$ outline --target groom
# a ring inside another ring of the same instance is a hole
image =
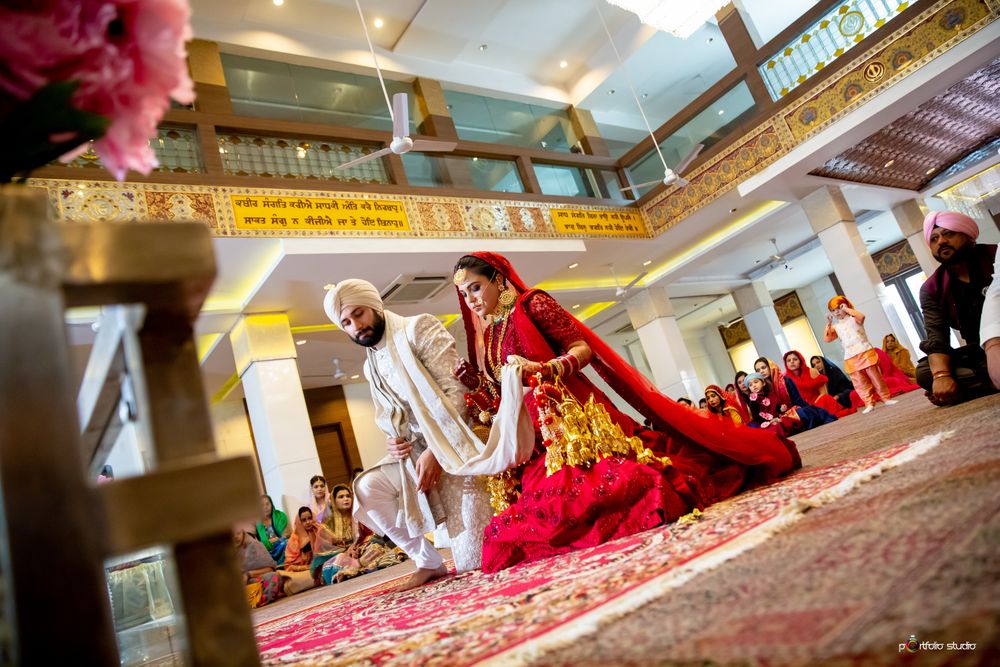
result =
[[[464,387],[452,374],[461,362],[451,335],[435,317],[425,314],[407,318],[385,310],[379,293],[371,283],[353,278],[341,282],[328,292],[323,303],[327,316],[358,344],[366,348],[365,375],[370,384],[376,411],[376,422],[387,438],[387,456],[355,479],[355,518],[389,537],[413,559],[418,569],[401,590],[408,590],[447,573],[441,555],[424,536],[443,521],[452,540],[453,554],[458,572],[481,567],[483,533],[492,513],[483,477],[450,475],[441,468],[458,469],[482,450],[460,425],[465,412]]]

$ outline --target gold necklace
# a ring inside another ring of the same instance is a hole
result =
[[[489,327],[486,345],[486,352],[487,360],[492,369],[495,382],[501,383],[500,370],[502,366],[501,359],[502,352],[501,350],[507,329],[509,312],[503,315],[501,329],[496,345],[495,354],[491,354],[493,351],[493,334],[495,327],[495,322]]]

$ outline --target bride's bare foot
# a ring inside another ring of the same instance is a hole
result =
[[[400,591],[407,591],[418,587],[434,579],[442,577],[448,574],[447,566],[442,565],[434,569],[417,569],[405,583],[397,590]]]

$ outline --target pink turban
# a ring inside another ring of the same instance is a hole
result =
[[[962,213],[951,211],[932,211],[925,216],[923,230],[925,240],[929,246],[932,231],[935,227],[939,227],[967,235],[974,241],[978,238],[980,231],[977,223],[970,217]]]

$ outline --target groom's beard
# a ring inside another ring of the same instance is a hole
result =
[[[384,335],[385,329],[385,321],[383,316],[379,314],[375,314],[375,321],[372,326],[358,333],[353,339],[358,344],[367,347],[373,347],[381,341]]]

